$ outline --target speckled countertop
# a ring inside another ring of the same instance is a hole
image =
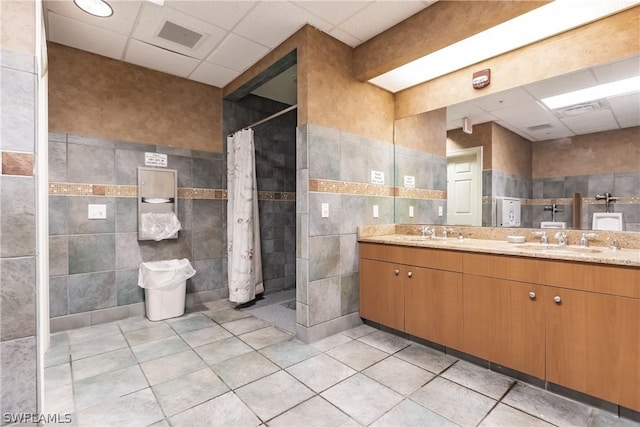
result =
[[[563,247],[554,244],[542,245],[536,240],[527,237],[525,243],[506,243],[506,237],[502,240],[495,240],[484,238],[470,238],[466,237],[461,240],[457,238],[459,233],[453,233],[457,237],[441,238],[424,238],[417,233],[410,234],[416,226],[381,225],[383,226],[368,226],[360,228],[358,238],[360,242],[398,245],[486,253],[572,261],[640,267],[640,249],[624,247],[618,250],[612,250],[605,246],[591,246],[586,248],[573,244]],[[456,230],[463,230],[459,227],[455,227]],[[550,242],[554,240],[550,238]]]

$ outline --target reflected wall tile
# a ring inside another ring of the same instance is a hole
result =
[[[226,201],[216,200],[200,200],[196,199],[192,201],[192,226],[194,230],[212,229],[217,228],[222,228],[224,220],[222,215],[223,203],[226,208]]]
[[[309,300],[309,321],[310,325],[315,325],[341,316],[341,288],[340,277],[331,277],[331,278],[314,281],[309,282],[308,286]]]
[[[78,197],[67,197],[67,211],[68,219],[67,224],[68,230],[68,234],[84,234],[107,233],[111,233],[115,232],[115,198],[111,197],[87,197],[82,196]],[[106,206],[106,219],[88,219],[88,204],[98,204]]]
[[[51,182],[67,182],[67,144],[63,142],[50,141],[48,147],[48,180]]]
[[[69,236],[69,273],[72,274],[111,270],[115,269],[115,234],[105,234],[103,235],[83,235]]]
[[[193,188],[222,188],[222,161],[215,159],[192,158]]]
[[[115,275],[117,298],[117,305],[119,306],[137,303],[144,301],[144,289],[138,286],[139,269],[132,269],[130,270],[122,270],[116,271]]]
[[[69,263],[68,240],[68,236],[49,236],[49,276],[60,276],[69,274]]]
[[[84,274],[73,274],[68,277],[69,303],[69,314],[77,313],[117,306],[117,295],[115,283],[115,271]]]
[[[171,155],[168,158],[168,168],[177,170],[177,186],[180,188],[190,188],[194,187],[193,183],[192,162],[192,157],[177,156]]]
[[[68,309],[68,286],[67,282],[68,280],[67,276],[63,276],[59,277],[49,277],[49,313],[50,317],[57,317],[69,314]]]
[[[552,178],[548,178],[543,181],[543,198],[560,198],[564,197],[564,179]]]
[[[588,191],[587,197],[594,197],[598,194],[603,194],[607,192],[614,193],[614,174],[603,174],[601,175],[593,175],[589,176]]]
[[[137,185],[137,167],[145,165],[144,161],[145,153],[137,150],[119,149],[115,149],[115,164],[116,184],[123,185]]]
[[[113,140],[101,138],[90,136],[85,136],[69,134],[67,137],[68,144],[74,144],[85,145],[95,147],[115,149],[115,143]]]
[[[138,268],[140,264],[143,260],[137,237],[137,233],[119,233],[115,235],[115,270],[125,270],[134,268]]]
[[[67,145],[67,179],[69,182],[80,183],[103,184],[115,184],[115,160],[113,148],[106,148],[89,145],[71,144]]]
[[[36,401],[37,397],[36,382],[36,357],[37,353],[36,346],[36,337],[30,337],[2,342],[0,346],[0,373],[2,409],[3,413],[12,413],[16,414],[37,413]]]
[[[640,195],[640,172],[634,172],[630,173],[622,173],[614,174],[614,189],[613,194],[615,197],[626,196],[635,196]]]
[[[67,234],[67,201],[68,197],[62,196],[49,196],[49,235],[62,235]]]
[[[35,116],[36,78],[34,74],[1,67],[1,83],[2,97],[0,101],[0,120],[2,124],[0,131],[0,148],[9,151],[34,152],[35,134]]]
[[[10,340],[35,335],[36,313],[35,282],[36,284],[35,257],[26,257],[24,258],[8,258],[0,259],[0,268],[2,272],[0,279],[0,322],[2,326],[0,330],[2,341]]]
[[[0,176],[0,205],[1,209],[0,222],[0,233],[2,237],[0,241],[0,257],[15,257],[35,255],[35,216],[34,177],[10,176]]]
[[[138,225],[137,210],[137,198],[129,197],[117,197],[115,200],[115,233],[137,232]]]

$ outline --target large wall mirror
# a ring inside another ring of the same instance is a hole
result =
[[[640,55],[610,63],[478,98],[403,120],[403,125],[414,122],[409,126],[396,126],[395,180],[398,191],[395,203],[395,223],[422,223],[452,225],[500,226],[507,223],[500,206],[515,201],[520,204],[520,226],[529,228],[556,227],[592,229],[594,213],[622,213],[623,231],[640,231],[640,83]],[[543,100],[560,95],[621,81],[635,77],[634,86],[617,92],[611,87],[597,95],[572,99],[551,109]],[[416,129],[422,129],[421,136],[417,135]]]

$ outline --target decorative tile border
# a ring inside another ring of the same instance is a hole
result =
[[[111,185],[71,183],[49,182],[49,195],[77,196],[94,196],[127,197],[137,197],[137,186],[123,185]],[[215,200],[227,200],[227,190],[215,189],[189,188],[178,188],[178,196],[180,199]],[[262,191],[258,193],[258,200],[287,201],[296,201],[296,192],[268,192]]]
[[[436,200],[447,200],[447,195],[446,191],[412,188],[399,187],[395,187],[395,191],[394,193],[396,197],[405,198],[417,199]]]
[[[2,175],[27,176],[34,176],[34,155],[30,153],[11,152],[5,151],[1,153]]]
[[[356,195],[392,197],[394,196],[394,187],[389,186],[352,182],[314,179],[309,179],[309,192],[319,192]]]

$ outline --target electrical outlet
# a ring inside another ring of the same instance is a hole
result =
[[[89,204],[88,207],[88,219],[106,219],[106,205],[104,204]]]
[[[414,208],[413,206],[409,206],[409,217],[412,218],[414,217]]]
[[[321,206],[321,217],[324,218],[328,218],[329,216],[329,204],[327,203],[322,203]]]
[[[438,209],[438,216],[441,217],[443,216],[443,206],[439,206]]]
[[[378,218],[379,216],[379,206],[377,205],[373,205],[373,218]]]

